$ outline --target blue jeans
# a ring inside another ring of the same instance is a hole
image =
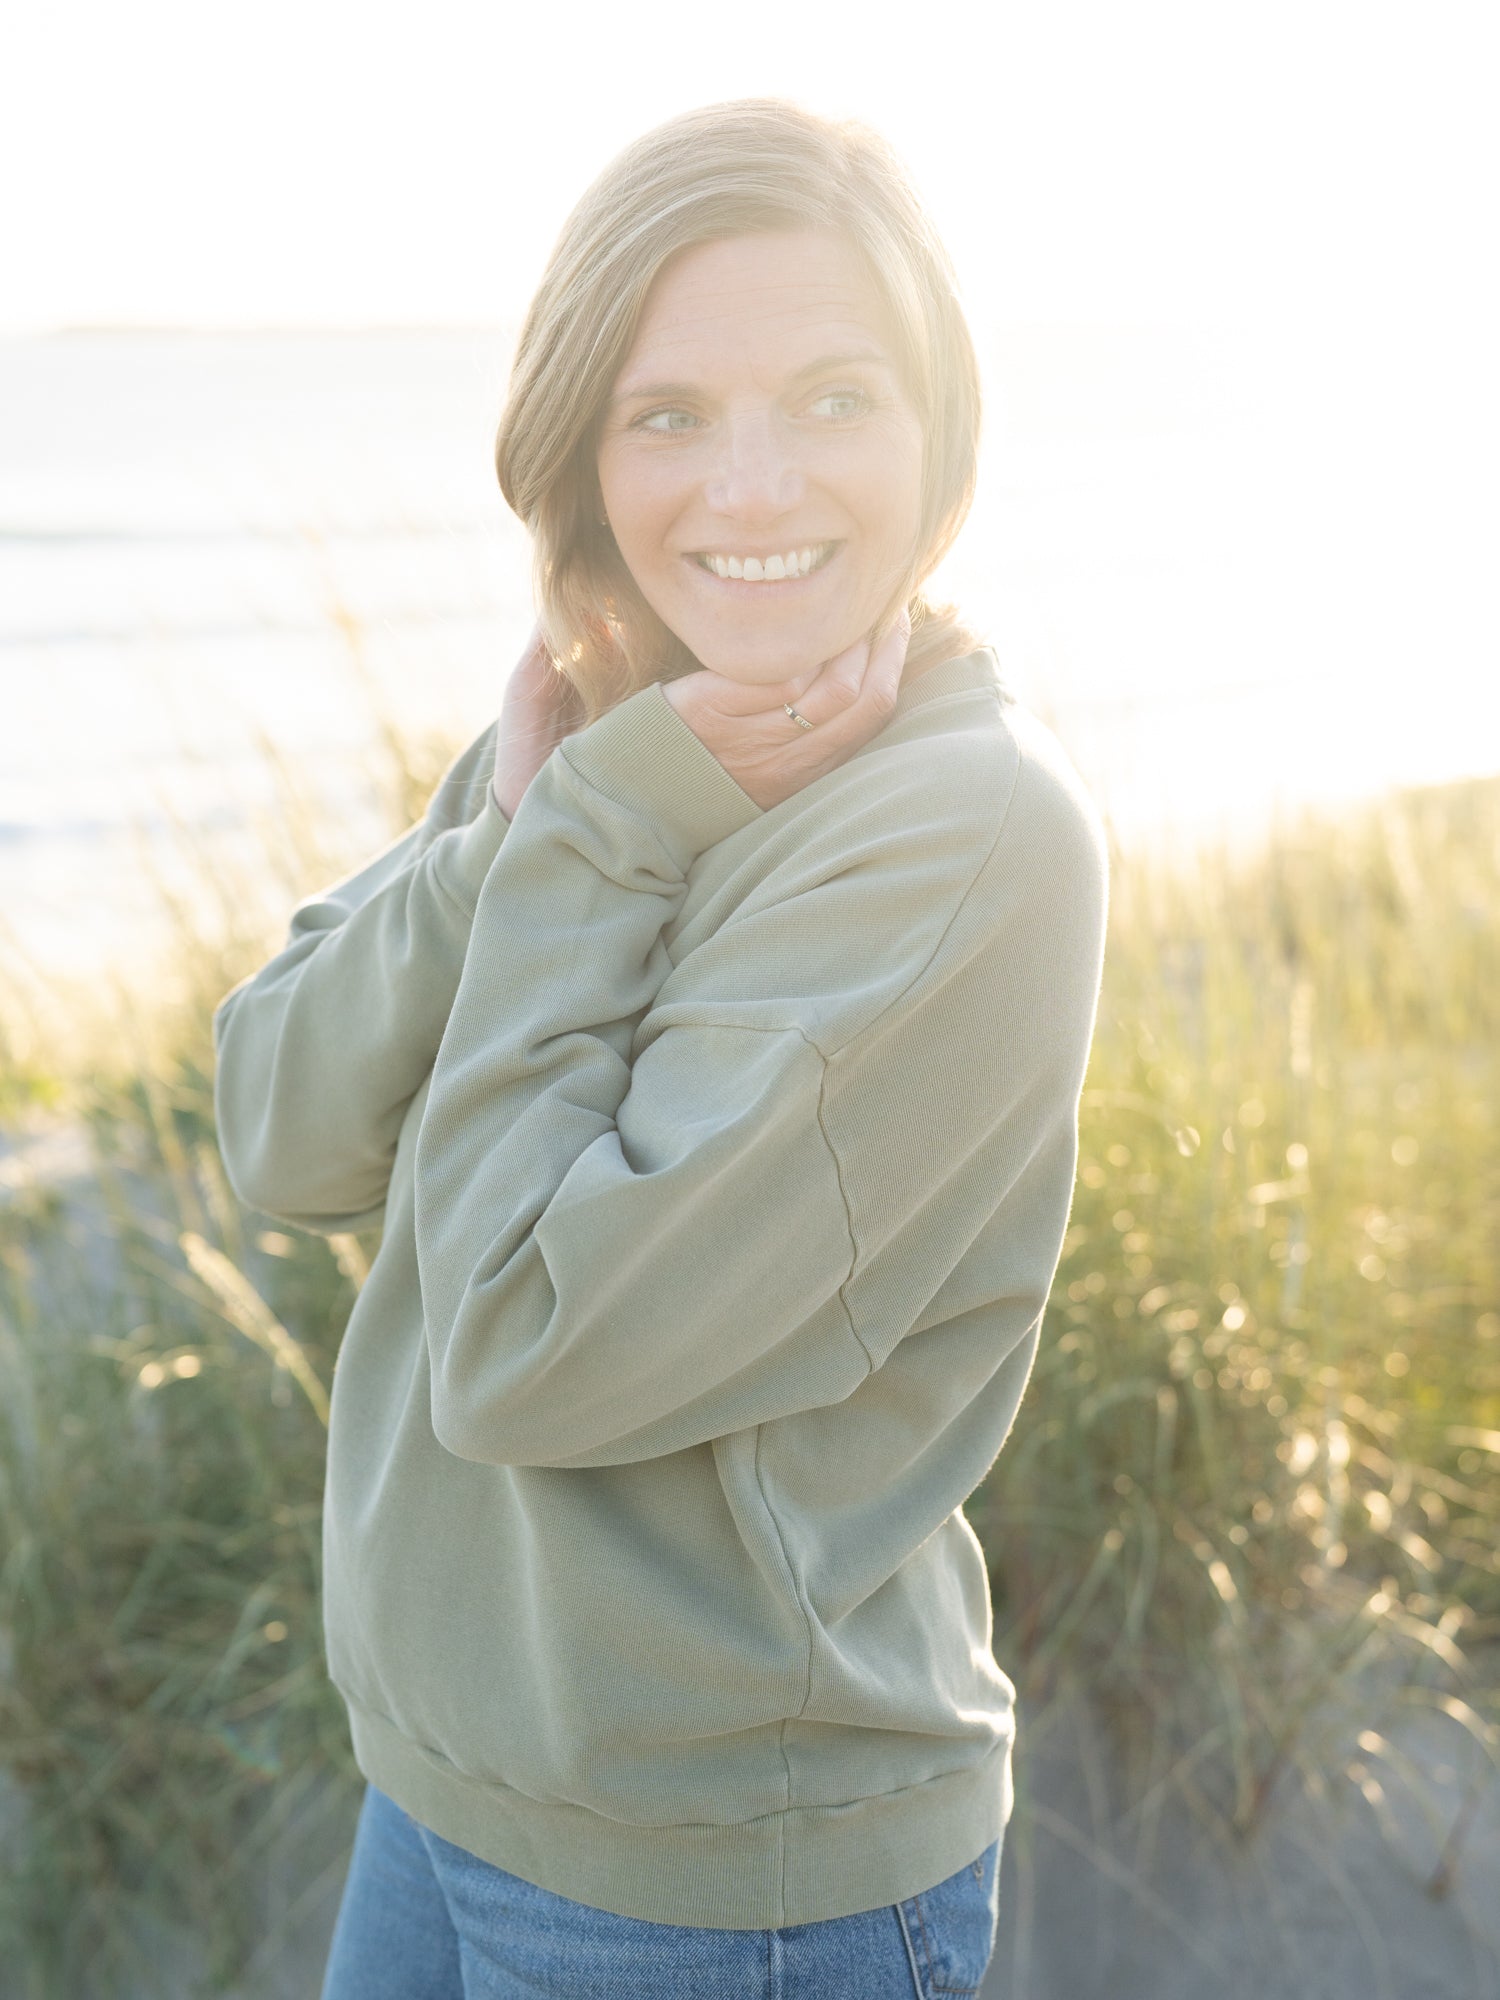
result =
[[[947,1880],[900,1903],[820,1922],[769,1931],[669,1925],[612,1914],[537,1887],[449,1842],[414,1821],[373,1784],[366,1787],[320,2000],[636,2000],[905,2000],[954,2000],[977,1993],[993,1950],[997,1925],[1000,1839]]]

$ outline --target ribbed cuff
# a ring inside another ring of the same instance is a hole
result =
[[[739,785],[668,701],[663,683],[655,682],[639,690],[583,730],[562,740],[556,751],[579,777],[611,800],[648,821],[656,837],[684,874],[698,854],[762,816],[763,810]]]
[[[501,810],[491,782],[486,784],[484,805],[472,821],[444,832],[433,844],[433,866],[443,887],[473,916],[484,880],[512,823]]]

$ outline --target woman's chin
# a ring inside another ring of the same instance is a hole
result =
[[[701,662],[704,667],[726,679],[745,686],[779,687],[785,682],[801,678],[816,670],[820,662],[782,659],[768,664],[735,660]]]
[[[806,640],[787,634],[728,642],[715,635],[698,635],[699,643],[687,642],[702,667],[726,678],[748,686],[771,686],[815,672],[841,648],[835,634],[831,641],[824,635],[810,634]]]

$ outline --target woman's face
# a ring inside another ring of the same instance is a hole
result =
[[[919,520],[923,448],[922,426],[900,379],[887,313],[854,251],[834,234],[800,230],[738,236],[691,247],[667,262],[648,293],[631,350],[613,385],[599,437],[597,465],[605,512],[621,554],[647,603],[705,667],[747,684],[771,684],[812,669],[868,632],[889,604],[912,557]]]

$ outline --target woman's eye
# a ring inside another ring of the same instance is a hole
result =
[[[844,420],[861,415],[871,407],[871,398],[863,391],[855,387],[823,392],[809,407],[815,412],[822,412],[825,405],[834,405],[825,414],[835,420]],[[648,412],[636,419],[634,427],[659,434],[679,434],[697,426],[698,420],[693,413],[679,406],[670,406]]]
[[[851,407],[834,410],[831,414],[836,417],[847,417],[859,414],[866,406],[869,400],[861,390],[851,388],[825,392],[817,399],[813,407],[830,402],[844,404]]]
[[[690,412],[680,408],[666,408],[648,413],[637,421],[641,428],[660,431],[670,431],[687,427],[675,425],[670,422],[658,423],[657,419],[687,418],[689,424],[695,421]]]

